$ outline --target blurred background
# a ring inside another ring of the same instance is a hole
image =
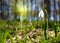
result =
[[[15,43],[13,42],[18,43],[27,43],[25,42],[30,43],[60,43],[60,0],[0,0],[0,43],[7,43],[5,42],[10,43]],[[48,40],[45,40],[46,39]]]
[[[59,21],[60,19],[60,0],[0,0],[0,20],[16,20],[20,19],[21,15],[26,15],[27,19],[30,21],[35,20],[39,20],[40,19],[39,16],[38,16],[41,9],[44,8],[47,10],[48,14],[49,20],[54,21]]]

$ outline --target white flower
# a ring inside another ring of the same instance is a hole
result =
[[[41,18],[44,18],[44,13],[42,9],[41,10],[39,13],[39,17]]]

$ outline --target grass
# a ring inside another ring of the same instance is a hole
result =
[[[23,27],[24,28],[20,29],[20,22],[18,21],[0,21],[0,43],[6,43],[7,40],[10,39],[11,43],[58,43],[60,42],[60,35],[58,33],[57,37],[52,38],[54,37],[51,38],[47,38],[47,41],[44,37],[44,31],[42,34],[42,32],[44,29],[43,30],[44,26],[43,27],[44,23],[42,23],[42,31],[41,29],[40,31],[41,25],[40,26],[41,22],[39,21],[38,20],[39,26],[40,27],[36,27],[37,25],[37,21],[33,22],[35,21],[31,22],[27,21],[26,23],[24,20],[22,25]],[[52,26],[48,25],[48,28],[49,26],[53,28],[54,26],[54,22],[50,21],[50,25],[52,22]],[[60,24],[57,23],[57,33],[59,29],[60,30],[59,24],[60,26]],[[18,35],[21,36],[23,37],[20,39],[19,39]],[[15,40],[12,38],[15,37]],[[48,24],[49,24],[49,23],[48,22]],[[37,30],[37,28],[38,28],[38,29]],[[54,30],[53,29],[53,31],[54,31]],[[29,35],[28,36],[28,34],[29,34]],[[17,42],[15,42],[15,41],[16,41]]]

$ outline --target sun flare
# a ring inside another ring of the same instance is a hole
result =
[[[18,1],[17,6],[17,10],[19,14],[19,15],[24,16],[27,14],[27,5],[23,5],[22,1],[20,4]]]

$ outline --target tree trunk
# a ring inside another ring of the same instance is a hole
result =
[[[50,20],[50,1],[48,0],[44,0],[44,6],[48,13],[48,20]]]
[[[17,0],[15,0],[15,6],[13,7],[15,7],[14,11],[15,9],[14,16],[14,20],[17,20],[17,16],[16,7]]]
[[[54,2],[54,20],[56,23],[56,7],[55,0],[53,0]]]
[[[56,20],[57,22],[56,17],[57,12],[56,9],[56,4],[55,0],[54,1],[54,23],[55,21],[54,25],[55,37],[57,37],[57,27]]]
[[[60,0],[58,0],[59,12],[59,22],[60,20]]]

